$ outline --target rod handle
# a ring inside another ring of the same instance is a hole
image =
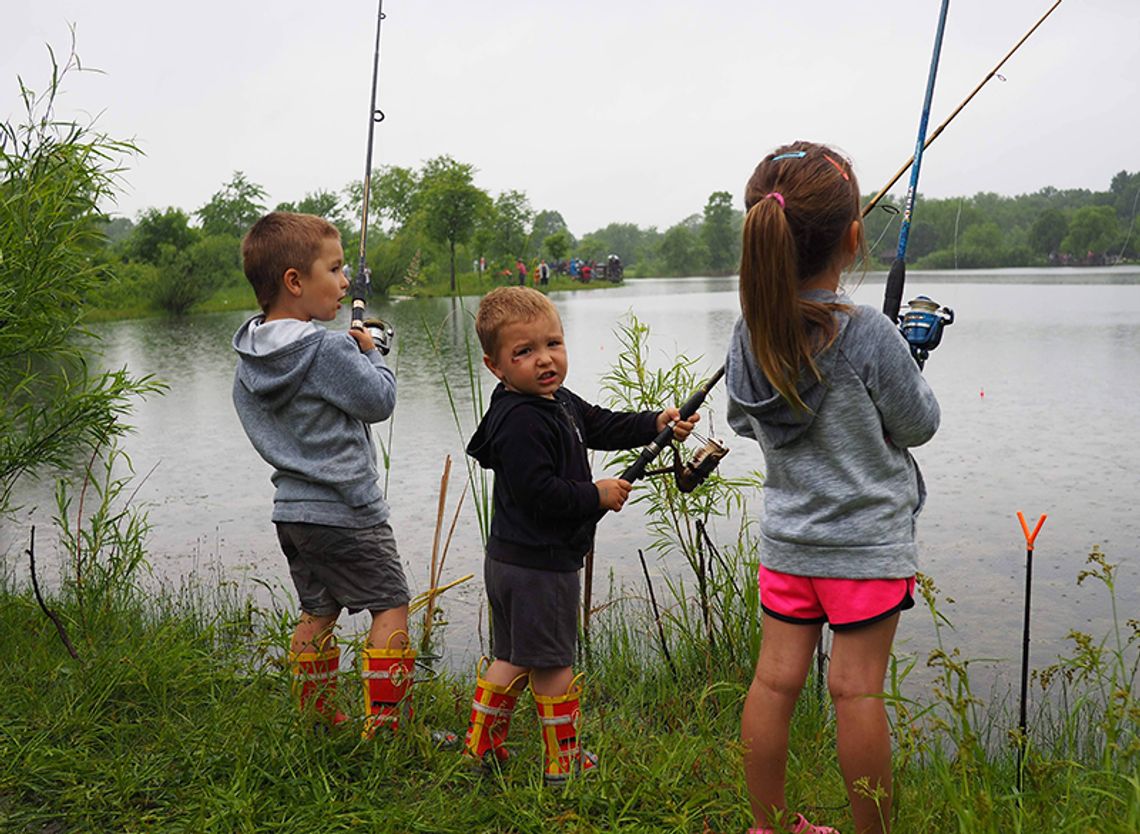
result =
[[[905,282],[906,263],[905,259],[896,257],[890,269],[886,285],[882,312],[894,323],[898,323],[900,308]]]

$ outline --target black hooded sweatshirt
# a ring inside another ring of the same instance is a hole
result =
[[[586,449],[619,450],[647,444],[655,438],[658,412],[613,412],[591,404],[564,388],[557,389],[552,399],[509,391],[500,383],[494,391],[487,411],[466,450],[484,468],[494,470],[493,513],[486,557],[505,563],[551,571],[575,571],[581,568],[585,554],[592,548],[600,497],[592,479]]]

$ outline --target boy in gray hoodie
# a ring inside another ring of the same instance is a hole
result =
[[[375,445],[370,424],[389,418],[395,406],[396,381],[366,329],[331,332],[315,322],[334,320],[349,287],[338,229],[327,221],[311,215],[274,211],[253,224],[242,243],[243,267],[264,312],[243,323],[232,341],[239,358],[232,395],[240,421],[255,449],[274,470],[271,479],[276,488],[272,518],[300,600],[301,615],[289,647],[296,695],[301,706],[335,725],[347,719],[333,704],[340,656],[333,631],[341,610],[369,610],[373,619],[364,651],[365,703],[364,737],[371,737],[381,725],[396,730],[410,688],[415,654],[407,644],[408,587],[388,518],[390,512],[379,487]]]

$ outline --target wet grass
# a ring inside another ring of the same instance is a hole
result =
[[[665,630],[677,671],[672,673],[655,646],[646,600],[625,591],[595,614],[583,667],[588,673],[585,738],[604,763],[600,774],[557,791],[541,787],[537,727],[529,700],[523,697],[512,731],[516,756],[499,775],[474,773],[453,753],[434,750],[424,727],[465,728],[472,681],[446,674],[417,684],[415,721],[400,736],[362,743],[353,727],[321,733],[295,713],[281,659],[291,616],[216,590],[152,595],[110,589],[96,607],[63,591],[49,602],[68,626],[81,659],[72,660],[28,590],[7,587],[0,591],[0,628],[7,644],[0,676],[0,830],[17,832],[204,831],[550,832],[743,831],[749,822],[737,740],[740,708],[750,676],[751,658],[711,652],[706,641],[667,617]],[[934,660],[941,674],[932,694],[908,694],[903,660],[889,694],[898,754],[897,832],[1134,832],[1140,829],[1140,748],[1131,646],[1126,643],[1062,660],[1045,675],[1054,706],[1038,714],[1028,741],[1024,793],[1016,794],[1015,742],[1002,739],[1015,711],[1009,704],[983,705],[969,690],[966,666],[952,651]],[[788,798],[814,817],[851,830],[834,754],[833,721],[810,681],[794,719]],[[360,693],[357,675],[345,669],[339,697],[346,712],[359,713]],[[740,627],[750,629],[747,611],[740,610]]]

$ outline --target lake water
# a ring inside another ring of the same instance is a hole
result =
[[[972,658],[996,658],[992,680],[1009,681],[1020,657],[1025,545],[1015,514],[1050,515],[1038,539],[1034,575],[1033,662],[1040,666],[1052,660],[1072,627],[1101,636],[1109,628],[1108,596],[1099,584],[1076,587],[1075,578],[1096,543],[1120,566],[1117,582],[1121,619],[1140,615],[1140,515],[1130,504],[1138,495],[1140,448],[1135,439],[1140,407],[1140,268],[1105,270],[1005,270],[996,272],[910,273],[906,297],[923,291],[955,309],[958,318],[925,370],[943,408],[942,428],[932,442],[916,451],[931,493],[919,526],[923,569],[955,603],[945,608],[957,629],[946,638]],[[250,310],[174,321],[148,320],[101,325],[103,365],[154,374],[170,384],[170,393],[139,404],[132,418],[137,430],[124,443],[140,476],[152,470],[135,499],[149,504],[153,574],[169,586],[192,574],[209,583],[223,576],[262,596],[261,581],[280,586],[286,600],[292,589],[269,519],[272,496],[269,471],[245,439],[231,406],[232,333]],[[463,487],[465,442],[475,422],[468,388],[462,317],[478,303],[472,298],[392,301],[376,308],[396,326],[399,402],[392,426],[391,518],[414,592],[426,588],[440,478],[446,454],[454,459],[448,518]],[[637,280],[609,290],[554,294],[563,317],[570,356],[569,387],[588,399],[599,398],[600,379],[616,356],[618,323],[631,311],[650,327],[653,364],[670,365],[677,353],[703,357],[710,371],[721,364],[728,334],[738,313],[735,278]],[[444,633],[450,663],[465,664],[480,652],[481,550],[473,503],[464,506],[449,555],[444,579],[475,572],[476,579],[446,594],[444,606],[450,622]],[[649,543],[638,508],[631,507],[598,527],[596,586],[605,587],[608,572],[640,589],[643,585],[636,551]],[[26,484],[18,498],[26,508],[0,528],[0,556],[7,570],[21,576],[29,525],[39,523],[42,560],[50,565],[51,486]],[[929,617],[918,608],[901,619],[898,648],[924,656],[934,641]],[[764,467],[757,445],[729,435],[725,471],[735,474]],[[852,294],[862,304],[881,305],[883,276],[872,274]],[[464,426],[458,430],[441,381],[447,372]],[[724,415],[723,386],[709,398],[715,419]],[[493,379],[481,370],[483,390],[489,394]],[[431,348],[429,329],[441,345],[438,353]],[[359,614],[348,629],[366,627]],[[722,418],[712,424],[724,436]],[[377,431],[387,441],[387,423]]]

